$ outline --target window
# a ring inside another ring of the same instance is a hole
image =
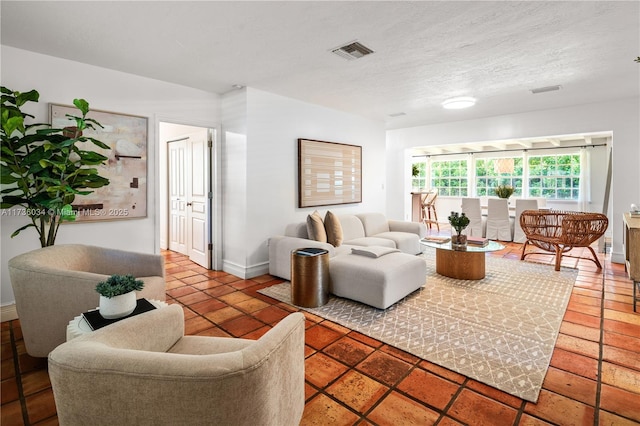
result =
[[[420,160],[414,159],[412,166],[412,188],[416,189],[421,188],[426,188],[426,163],[424,158],[418,159]]]
[[[431,161],[431,187],[437,189],[440,196],[468,196],[468,181],[467,177],[468,167],[468,160],[452,160],[450,161]]]
[[[534,197],[543,197],[548,199],[569,200],[578,200],[581,168],[579,154],[570,154],[566,155],[530,156],[528,161],[529,165],[529,196]]]
[[[485,158],[477,159],[475,163],[476,183],[476,196],[491,196],[495,195],[494,189],[499,185],[511,185],[514,189],[513,196],[522,197],[523,183],[523,157],[510,157],[508,158]]]
[[[552,200],[580,200],[581,153],[564,150],[557,154],[540,154],[540,151],[531,154],[526,151],[513,152],[513,156],[505,158],[504,153],[494,154],[498,157],[489,157],[490,153],[476,153],[479,155],[463,155],[432,157],[426,158],[414,157],[413,165],[417,167],[418,175],[412,179],[413,188],[435,188],[441,196],[463,197],[470,196],[494,196],[497,185],[511,185],[514,189],[513,197],[540,197]]]

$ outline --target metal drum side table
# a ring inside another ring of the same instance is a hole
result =
[[[294,305],[305,307],[318,307],[327,303],[329,294],[329,254],[327,250],[316,248],[302,248],[291,251],[291,298]]]

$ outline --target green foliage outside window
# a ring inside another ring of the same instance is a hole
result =
[[[528,157],[528,176],[524,175],[524,157],[511,157],[515,163],[513,172],[499,173],[496,166],[497,158],[481,158],[475,160],[475,194],[469,194],[468,183],[469,163],[467,159],[457,160],[432,160],[430,164],[431,171],[430,176],[426,176],[426,159],[414,162],[418,169],[418,176],[412,178],[412,184],[414,188],[436,188],[440,196],[464,197],[469,196],[494,196],[496,187],[500,185],[508,185],[514,188],[514,197],[543,197],[548,199],[567,200],[579,200],[579,193],[581,166],[579,154],[562,154],[558,155],[541,155]],[[528,195],[522,193],[526,178],[528,182]]]
[[[476,160],[476,196],[491,196],[495,195],[495,188],[501,185],[513,186],[514,190],[513,196],[518,197],[522,197],[523,179],[523,161],[522,157],[513,157],[514,163],[514,171],[511,173],[499,173],[496,169],[496,158],[484,158]]]
[[[431,164],[431,187],[437,189],[440,196],[468,196],[468,160],[452,160],[450,161],[433,161]]]
[[[580,173],[580,157],[577,153],[576,154],[560,155],[536,156],[529,157],[529,196],[534,197],[542,197],[550,199],[569,200],[577,200],[579,197]]]
[[[412,165],[412,188],[426,188],[426,162],[423,160],[418,162],[414,162]]]

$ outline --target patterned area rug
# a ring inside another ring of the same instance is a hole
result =
[[[312,313],[406,351],[424,359],[531,402],[536,402],[548,367],[559,330],[578,271],[567,267],[555,272],[553,266],[500,258],[486,257],[486,278],[477,281],[457,280],[438,275],[435,271],[434,252],[430,251],[424,254],[427,265],[426,285],[384,311],[350,300],[332,296],[327,304],[318,308],[302,308]],[[285,282],[260,290],[261,293],[291,305],[290,282]]]

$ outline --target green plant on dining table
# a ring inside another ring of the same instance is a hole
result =
[[[508,185],[500,185],[495,188],[495,194],[500,198],[508,198],[514,193],[514,189],[512,186]]]
[[[460,214],[452,211],[450,217],[449,215],[448,220],[452,227],[456,232],[459,237],[462,232],[469,224],[470,220],[464,212]]]

